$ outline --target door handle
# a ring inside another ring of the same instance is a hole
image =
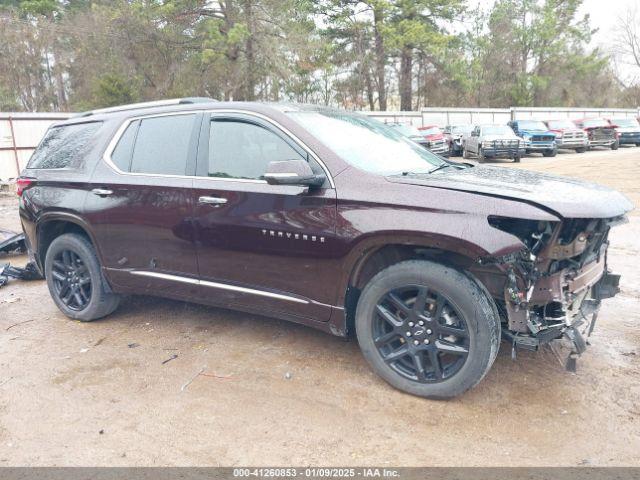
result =
[[[227,199],[226,198],[216,197],[206,196],[203,196],[199,197],[198,202],[203,204],[222,205],[227,203]]]
[[[92,193],[98,196],[106,196],[114,194],[112,190],[96,188],[91,190]]]

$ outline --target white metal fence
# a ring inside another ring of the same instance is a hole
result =
[[[555,108],[538,108],[514,107],[502,109],[484,108],[447,108],[432,107],[413,112],[374,111],[364,113],[381,121],[407,123],[417,126],[435,125],[442,126],[453,124],[474,124],[491,123],[506,124],[509,120],[522,119],[575,119],[589,117],[640,117],[640,109]],[[52,113],[0,113],[0,181],[6,181],[17,177],[47,129],[52,123],[69,118],[74,114]]]
[[[501,109],[487,108],[448,108],[431,107],[413,112],[395,112],[391,111],[379,112],[362,112],[381,121],[406,123],[418,126],[436,125],[443,126],[457,124],[479,124],[490,123],[505,124],[511,120],[530,119],[548,120],[553,119],[577,119],[591,117],[603,117],[607,118],[620,117],[629,117],[634,118],[640,116],[640,109],[609,109],[587,108],[549,108],[515,107]]]

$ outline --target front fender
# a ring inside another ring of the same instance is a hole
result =
[[[474,264],[479,258],[504,256],[524,248],[522,242],[515,236],[491,227],[485,215],[469,214],[411,209],[393,209],[377,208],[373,213],[371,208],[348,210],[340,208],[339,218],[344,221],[342,225],[338,224],[337,235],[339,248],[338,257],[342,259],[341,264],[338,305],[343,305],[347,289],[368,257],[381,248],[391,245],[421,248],[454,254],[465,259],[467,264]]]

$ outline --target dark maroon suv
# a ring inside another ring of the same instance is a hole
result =
[[[435,398],[454,397],[478,383],[492,366],[502,335],[515,348],[534,349],[562,336],[571,340],[574,356],[582,352],[601,300],[616,294],[619,277],[606,270],[609,227],[623,221],[632,204],[620,194],[605,187],[530,172],[453,162],[432,154],[384,124],[353,113],[305,106],[215,102],[201,99],[184,99],[89,112],[51,127],[19,179],[20,214],[33,260],[44,274],[55,304],[69,317],[89,322],[114,312],[123,294],[150,294],[252,312],[305,324],[341,337],[354,333],[370,366],[391,385],[413,394]]]

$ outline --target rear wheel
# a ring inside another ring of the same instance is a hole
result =
[[[480,147],[478,150],[477,158],[479,163],[484,163],[486,159],[483,149]]]
[[[615,141],[611,146],[612,151],[613,150],[617,150],[619,147],[619,141]]]
[[[50,293],[58,308],[66,315],[71,318],[86,321],[96,320],[113,312],[119,304],[120,300],[119,296],[111,292],[102,275],[99,262],[92,244],[83,236],[76,234],[64,234],[54,240],[49,247],[45,259],[45,275]]]
[[[366,359],[375,372],[394,387],[415,395],[441,399],[455,397],[477,384],[489,370],[497,354],[500,338],[500,329],[498,313],[493,301],[479,284],[465,273],[430,261],[412,260],[396,264],[377,274],[364,289],[359,301],[356,313],[356,330],[359,344]]]
[[[521,159],[521,157],[519,156],[515,156],[513,159],[515,163],[520,163]]]
[[[586,151],[586,147],[578,147],[580,148],[576,148],[575,151],[577,153],[584,153]]]

